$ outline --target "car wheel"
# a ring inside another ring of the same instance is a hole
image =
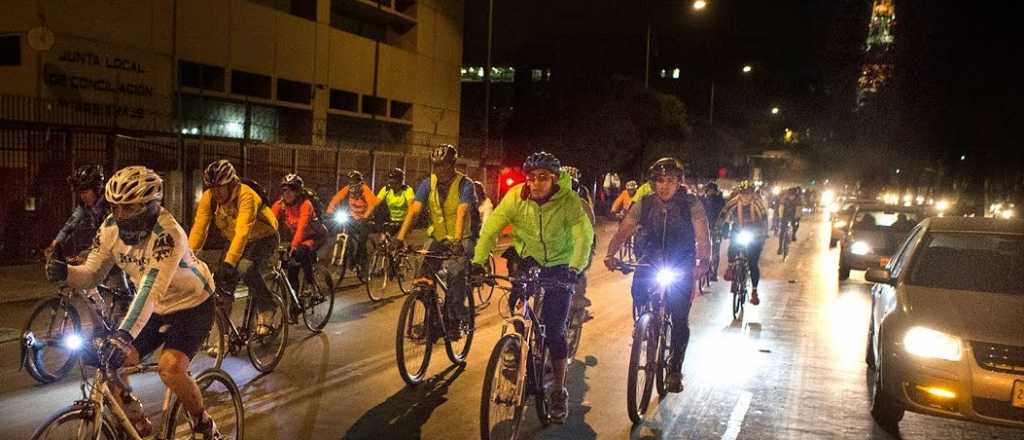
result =
[[[886,431],[894,434],[898,432],[898,424],[903,418],[905,410],[899,402],[882,389],[883,368],[885,367],[879,361],[876,366],[872,371],[872,380],[871,389],[872,393],[871,412],[872,417],[879,426]]]
[[[846,263],[844,258],[840,255],[839,268],[839,272],[838,276],[840,281],[844,281],[849,279],[851,270],[851,267]]]

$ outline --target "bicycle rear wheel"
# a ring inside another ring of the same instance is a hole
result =
[[[430,360],[433,343],[436,337],[431,320],[438,319],[431,316],[435,313],[424,297],[425,293],[415,292],[407,297],[399,317],[396,335],[396,353],[398,369],[401,377],[409,386],[414,386],[423,381]]]
[[[465,365],[467,357],[469,353],[475,331],[475,315],[476,313],[474,296],[472,292],[466,292],[463,299],[461,307],[464,315],[461,319],[455,320],[449,320],[458,326],[454,332],[449,332],[449,335],[455,335],[456,339],[449,338],[446,334],[446,351],[450,360],[455,364],[460,366]]]
[[[33,440],[40,440],[49,439],[58,440],[77,439],[84,440],[97,438],[95,435],[98,430],[100,440],[115,440],[119,438],[115,431],[114,426],[107,417],[100,417],[100,427],[95,426],[95,412],[97,408],[91,402],[76,404],[68,407],[55,414],[35,432],[31,438]]]
[[[517,439],[525,411],[525,396],[526,386],[518,381],[522,350],[522,337],[517,334],[505,334],[497,343],[493,349],[486,368],[481,396],[481,408],[480,419],[481,439],[486,440],[509,439]]]
[[[51,383],[64,378],[74,366],[79,354],[76,348],[68,345],[73,340],[81,344],[89,344],[90,335],[83,335],[81,320],[77,311],[67,298],[57,296],[42,300],[35,307],[24,327],[22,334],[31,333],[34,341],[31,347],[26,347],[26,370],[33,378],[42,383]],[[76,334],[78,339],[72,339]]]
[[[202,398],[207,412],[214,421],[223,439],[228,440],[244,440],[244,410],[240,393],[237,386],[231,377],[221,369],[209,369],[199,374],[195,380],[202,393]],[[191,416],[184,409],[180,401],[175,398],[170,408],[166,434],[166,439],[182,439],[191,438]]]
[[[250,295],[249,306],[252,310],[247,313],[249,318],[245,328],[248,333],[247,349],[250,360],[254,367],[261,372],[266,373],[272,371],[282,359],[287,343],[289,325],[284,305],[280,298],[273,294],[268,298],[262,298],[258,295]]]
[[[310,286],[302,276],[299,282],[299,299],[303,315],[303,321],[306,327],[312,332],[319,333],[330,320],[335,300],[335,293],[333,281],[327,272],[319,269],[314,269],[313,277],[314,283]]]
[[[633,334],[633,340],[627,377],[627,410],[630,420],[635,424],[641,423],[648,408],[653,388],[656,357],[656,349],[657,341],[653,340],[652,317],[651,313],[645,313],[637,320]]]

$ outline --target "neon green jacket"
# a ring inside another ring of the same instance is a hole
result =
[[[511,188],[500,202],[483,226],[474,253],[474,263],[481,264],[486,263],[501,231],[508,225],[513,225],[512,235],[514,247],[522,258],[532,257],[543,266],[550,267],[566,264],[577,271],[582,271],[588,263],[594,236],[594,230],[585,211],[580,198],[573,192],[569,175],[563,172],[560,176],[556,193],[543,205],[524,197],[523,184]]]
[[[403,221],[408,208],[414,199],[414,190],[409,186],[405,186],[405,189],[396,192],[386,186],[381,188],[377,194],[377,198],[384,202],[388,208],[391,221],[399,223]]]

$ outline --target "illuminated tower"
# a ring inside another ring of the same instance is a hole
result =
[[[894,57],[894,29],[896,20],[894,0],[873,0],[864,60],[858,81],[857,94],[857,108],[861,108],[892,80]]]

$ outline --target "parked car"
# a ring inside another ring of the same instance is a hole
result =
[[[871,413],[876,422],[884,428],[894,430],[906,411],[1005,426],[1024,427],[1024,270],[1024,221],[985,218],[944,217],[927,219],[915,228],[885,268],[868,270],[865,277],[876,284],[872,290],[872,304],[865,359],[870,368]]]
[[[839,265],[839,280],[845,280],[849,278],[851,270],[864,270],[880,267],[892,256],[896,248],[919,221],[926,217],[921,207],[904,207],[880,204],[860,204],[855,206],[847,231],[841,239]]]

